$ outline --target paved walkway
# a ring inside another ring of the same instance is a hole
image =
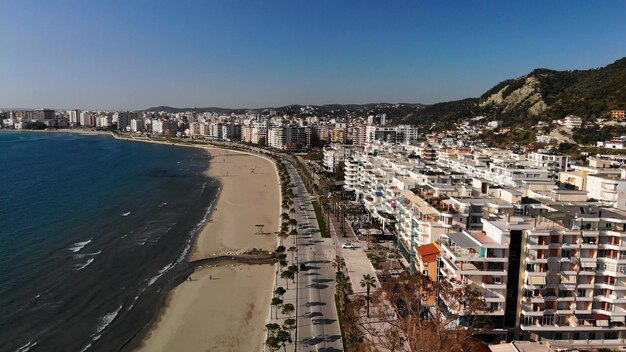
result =
[[[294,185],[293,190],[297,197],[293,205],[297,211],[295,215],[299,228],[297,237],[289,236],[284,243],[285,248],[292,246],[297,247],[297,252],[294,256],[295,262],[298,267],[302,264],[306,265],[306,270],[298,272],[295,284],[289,282],[289,288],[283,297],[284,303],[292,303],[296,308],[297,330],[292,333],[292,338],[294,342],[287,347],[287,351],[321,351],[334,352],[343,350],[340,330],[334,298],[335,288],[334,271],[331,264],[336,254],[336,250],[331,239],[322,238],[312,205],[311,199],[295,169],[289,163],[287,167]],[[287,317],[278,313],[278,319],[274,318],[276,314],[274,309],[271,321],[282,324]],[[286,289],[287,284],[284,279],[277,278],[275,284]],[[290,263],[292,254],[287,252]]]

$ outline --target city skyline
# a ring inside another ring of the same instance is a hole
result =
[[[98,4],[64,1],[53,4],[42,2],[4,2],[0,7],[2,13],[11,14],[0,25],[0,40],[4,53],[0,58],[0,72],[4,84],[0,85],[0,106],[7,108],[69,108],[115,110],[139,110],[162,105],[181,107],[261,108],[300,104],[305,105],[378,103],[433,103],[478,96],[500,81],[520,76],[540,67],[559,70],[592,68],[606,65],[622,57],[626,47],[626,24],[611,18],[626,10],[624,2],[613,1],[596,4],[573,2],[511,4],[497,8],[481,4],[446,4],[315,3],[273,2],[269,4],[238,2],[192,2],[153,5],[148,2]]]

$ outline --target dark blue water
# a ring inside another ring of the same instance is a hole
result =
[[[215,197],[218,184],[202,174],[208,164],[208,155],[201,150],[117,140],[107,136],[86,136],[46,133],[4,133],[0,134],[0,351],[104,351],[127,350],[136,345],[156,315],[166,293],[189,273],[189,267],[185,260],[193,235]]]

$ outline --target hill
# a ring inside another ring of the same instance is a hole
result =
[[[370,103],[368,104],[338,104],[316,105],[291,105],[279,107],[269,107],[253,109],[246,109],[244,108],[234,109],[214,107],[195,108],[179,108],[167,106],[159,106],[146,109],[141,111],[150,112],[159,112],[178,113],[188,111],[194,111],[199,113],[206,112],[211,112],[221,114],[243,114],[247,112],[256,113],[266,113],[270,110],[275,110],[278,114],[301,115],[313,115],[333,117],[343,117],[352,115],[364,116],[381,114],[386,113],[390,119],[399,119],[411,114],[423,108],[424,104],[388,103]]]
[[[506,80],[496,85],[479,97],[430,105],[403,119],[406,122],[424,125],[435,125],[440,128],[448,128],[458,120],[484,114],[491,118],[504,120],[505,125],[529,125],[541,120],[551,120],[561,118],[569,114],[573,114],[586,118],[598,117],[613,109],[626,109],[626,57],[601,68],[586,70],[558,71],[543,68],[537,69],[522,77]]]

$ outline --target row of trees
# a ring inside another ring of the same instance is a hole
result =
[[[296,329],[296,319],[292,318],[292,314],[296,311],[294,305],[290,303],[284,303],[283,297],[289,288],[289,281],[294,281],[299,270],[297,265],[295,265],[294,257],[298,247],[292,246],[286,248],[283,241],[290,236],[297,236],[297,222],[295,218],[294,198],[295,198],[291,182],[291,178],[284,162],[278,157],[274,157],[280,181],[281,189],[281,224],[277,235],[279,239],[279,245],[274,252],[281,270],[280,277],[285,280],[285,288],[281,287],[277,287],[271,300],[271,305],[275,310],[275,318],[278,319],[278,312],[289,317],[283,321],[282,326],[277,323],[272,323],[266,324],[267,336],[265,344],[269,351],[276,351],[282,348],[286,351],[286,345],[292,342],[291,331]],[[289,262],[287,252],[291,254],[291,266]]]

